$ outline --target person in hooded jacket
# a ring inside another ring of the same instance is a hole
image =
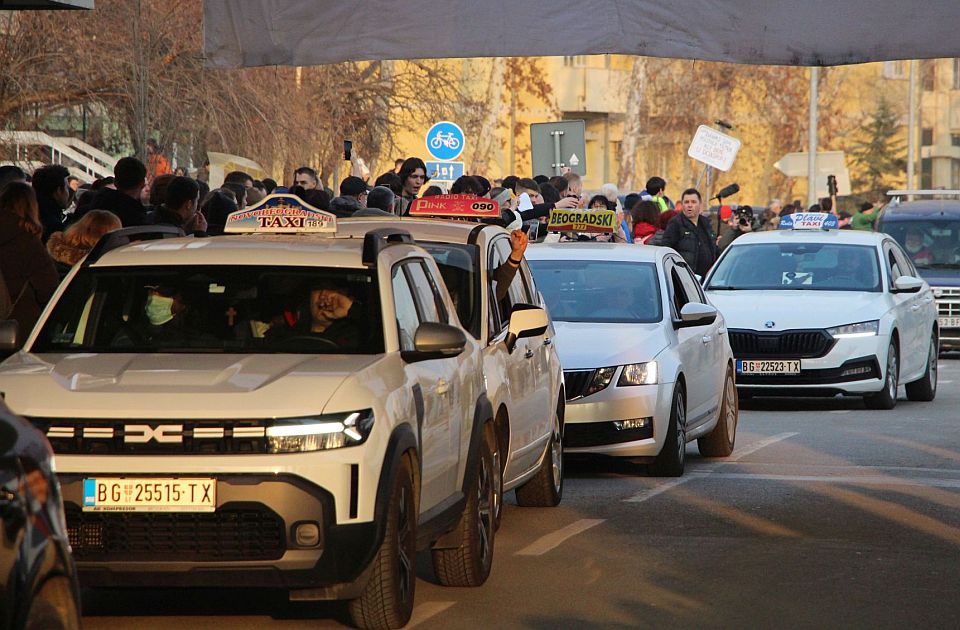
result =
[[[660,230],[659,226],[661,213],[659,205],[655,201],[649,200],[639,200],[630,208],[630,212],[633,219],[633,235],[634,243],[639,244],[649,244],[655,235]]]
[[[53,261],[41,241],[43,227],[40,221],[36,195],[31,185],[20,182],[11,182],[0,193],[0,268],[11,304],[8,313],[0,313],[0,319],[13,319],[19,323],[21,337],[25,338],[35,325],[42,310],[57,288],[60,279]]]
[[[65,276],[76,263],[80,262],[106,233],[121,229],[122,225],[120,220],[114,213],[104,210],[91,210],[80,219],[69,226],[63,231],[53,233],[48,240],[46,246],[48,251],[54,260],[61,279]]]

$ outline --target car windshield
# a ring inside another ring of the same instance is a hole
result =
[[[553,320],[572,322],[624,323],[648,323],[659,322],[662,318],[661,295],[655,264],[613,261],[573,260],[529,260],[538,287],[543,295]]]
[[[806,242],[802,243],[765,243],[734,245],[717,264],[706,288],[710,290],[811,290],[834,291],[881,291],[880,273],[876,248],[872,246],[829,243]]]
[[[479,292],[476,278],[478,247],[474,245],[417,242],[431,254],[438,266],[442,277],[455,305],[461,324],[478,339],[480,335],[479,324]]]
[[[152,352],[219,353],[378,354],[383,352],[383,330],[376,276],[366,269],[250,266],[176,266],[84,268],[75,276],[43,325],[31,352],[147,353]]]
[[[924,221],[911,219],[910,221],[885,221],[880,229],[894,238],[913,261],[917,268],[960,268],[960,221],[952,220]]]

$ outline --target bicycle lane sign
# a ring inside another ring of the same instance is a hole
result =
[[[427,150],[434,159],[441,161],[448,161],[455,160],[462,153],[464,146],[464,134],[462,130],[457,124],[447,121],[442,121],[433,125],[426,134],[425,141]]]

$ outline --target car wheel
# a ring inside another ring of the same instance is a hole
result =
[[[481,444],[480,455],[469,491],[464,512],[457,527],[461,530],[461,544],[458,548],[432,550],[434,572],[439,582],[446,586],[473,587],[482,585],[486,581],[492,567],[495,533],[495,500],[496,491],[493,453],[495,440],[491,430]]]
[[[53,576],[45,581],[39,591],[35,594],[30,608],[25,626],[25,630],[78,630],[80,626],[79,608],[69,578],[62,576]]]
[[[395,479],[388,510],[384,540],[373,562],[373,570],[361,596],[348,604],[349,614],[354,625],[360,628],[401,628],[409,621],[413,609],[416,581],[416,534],[418,511],[415,498],[412,466],[409,458],[404,457]]]
[[[886,410],[892,409],[896,406],[897,400],[899,369],[899,364],[897,347],[892,341],[888,350],[886,371],[883,389],[879,392],[865,397],[865,403],[868,408]]]
[[[682,385],[678,384],[674,391],[666,439],[662,448],[651,467],[651,472],[656,476],[678,477],[683,475],[684,470],[686,443],[686,436],[685,423],[686,419],[685,396]]]
[[[525,507],[553,507],[559,504],[562,498],[564,476],[563,463],[562,422],[562,401],[555,410],[551,435],[543,461],[536,475],[522,486],[517,487],[515,493],[518,505]]]
[[[936,395],[938,376],[938,358],[939,352],[937,339],[935,335],[931,340],[926,370],[922,378],[917,381],[905,384],[905,388],[908,399],[912,401],[933,401]]]
[[[738,421],[738,397],[732,370],[728,367],[725,379],[720,410],[720,415],[716,427],[707,435],[698,439],[698,447],[701,454],[706,457],[727,457],[733,452],[735,441],[736,429]]]

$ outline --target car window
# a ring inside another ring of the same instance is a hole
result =
[[[889,245],[884,248],[888,272],[890,276],[890,283],[892,287],[894,282],[903,275],[905,275],[902,271],[894,253],[892,248]]]
[[[707,303],[704,297],[699,283],[690,268],[684,263],[678,263],[674,268],[678,275],[684,289],[684,293],[688,302]]]
[[[707,290],[783,290],[864,291],[879,292],[881,288],[877,250],[875,246],[828,242],[753,243],[740,245],[736,240],[718,263],[710,278]]]
[[[925,220],[920,217],[910,217],[909,220],[886,220],[881,223],[879,229],[893,237],[902,248],[907,257],[919,268],[960,268],[960,222],[952,218]]]
[[[918,277],[918,273],[914,265],[910,259],[900,247],[895,243],[890,243],[891,251],[894,255],[902,275]]]
[[[441,276],[451,297],[461,324],[478,339],[480,335],[481,319],[481,305],[478,268],[479,247],[475,245],[468,245],[441,243],[426,243],[418,241],[420,245],[430,253],[439,268]]]
[[[662,318],[661,297],[656,265],[649,263],[597,260],[530,260],[530,266],[553,320],[574,322],[645,323],[659,322]]]
[[[72,280],[46,320],[31,350],[37,352],[145,353],[154,352],[255,353],[331,353],[374,354],[383,352],[383,322],[375,273],[364,269],[246,265],[168,265],[145,267],[82,268]]]
[[[447,323],[446,311],[431,276],[422,263],[409,263],[405,265],[410,281],[410,285],[414,289],[420,309],[422,322]]]
[[[684,289],[680,274],[676,266],[671,266],[670,279],[670,283],[672,296],[672,300],[676,316],[679,317],[682,307],[689,302]]]
[[[403,269],[403,265],[398,265],[393,271],[392,283],[395,312],[398,330],[399,345],[401,351],[411,351],[415,349],[414,344],[415,334],[420,322],[416,302]]]
[[[498,301],[501,322],[507,322],[514,306],[518,304],[530,304],[532,301],[522,273],[518,270],[513,276],[507,291]],[[491,258],[497,262],[491,268],[494,285],[496,282],[496,271],[500,266],[505,264],[512,252],[508,239],[503,236],[494,240],[493,245],[494,254]],[[502,289],[494,287],[495,294],[502,294]]]

